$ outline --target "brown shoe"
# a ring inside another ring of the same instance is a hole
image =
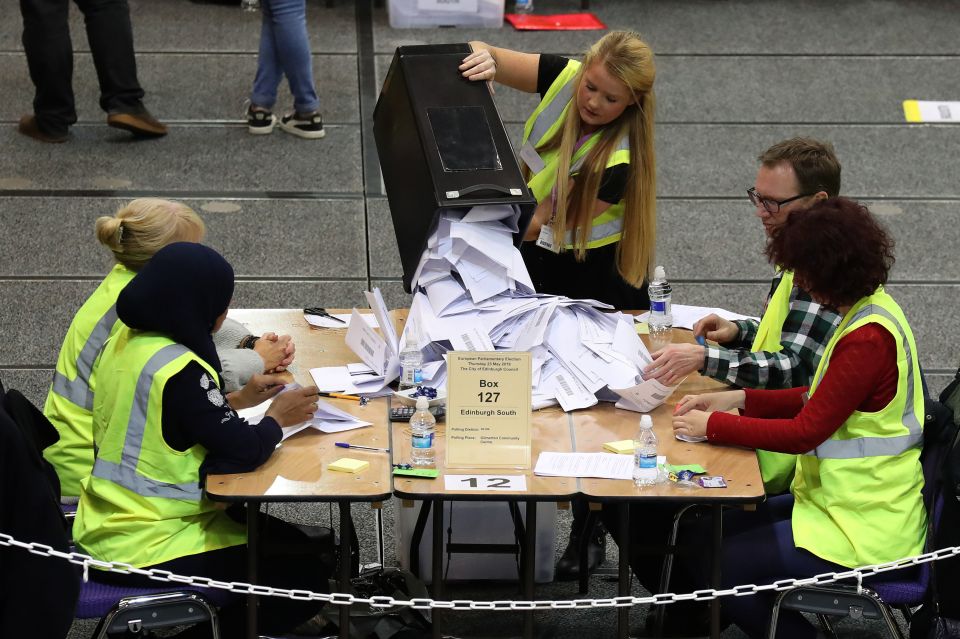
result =
[[[51,134],[42,130],[37,123],[35,115],[29,114],[21,117],[18,126],[18,131],[22,134],[42,142],[49,143],[62,143],[67,141],[68,135],[65,134],[61,136]]]
[[[167,127],[156,119],[145,109],[137,112],[127,113],[118,112],[108,114],[107,120],[107,124],[112,127],[122,129],[130,132],[134,135],[140,137],[161,137],[166,135],[168,131]]]

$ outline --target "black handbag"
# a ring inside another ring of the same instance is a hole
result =
[[[405,606],[377,607],[355,604],[350,607],[350,636],[362,639],[427,639],[433,636],[429,610],[420,610]],[[395,568],[383,568],[378,566],[364,571],[351,580],[351,593],[358,597],[389,596],[395,599],[428,598],[429,594],[423,582],[408,571]],[[339,627],[339,606],[326,606],[322,612],[330,628]]]
[[[910,639],[960,639],[960,620],[950,618],[942,616],[939,605],[935,602],[925,604],[913,615],[910,621]]]

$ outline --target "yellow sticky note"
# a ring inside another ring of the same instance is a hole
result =
[[[350,473],[357,473],[369,468],[369,462],[350,458],[341,458],[327,465],[329,470]]]
[[[634,454],[634,440],[621,440],[619,441],[607,442],[603,444],[603,448],[608,451],[619,454]]]
[[[918,100],[903,100],[903,106],[906,122],[921,122],[922,119]]]
[[[649,334],[649,326],[647,322],[640,322],[635,324],[636,331],[638,334],[643,335]]]

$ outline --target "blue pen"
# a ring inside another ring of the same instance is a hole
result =
[[[371,447],[359,445],[355,445],[344,442],[336,442],[335,445],[337,447],[353,449],[357,449],[373,451],[380,452],[390,452],[390,449],[384,448]]]
[[[702,346],[705,346],[705,338],[702,336],[696,336],[695,339],[696,343]]]

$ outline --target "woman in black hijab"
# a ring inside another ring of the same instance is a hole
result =
[[[282,377],[258,374],[242,389],[224,397],[220,392],[220,363],[211,335],[223,323],[234,289],[233,269],[216,251],[196,243],[175,243],[162,248],[122,291],[117,301],[118,318],[126,325],[108,342],[100,359],[100,378],[94,400],[94,429],[98,452],[92,476],[84,481],[74,532],[79,546],[96,558],[228,581],[244,581],[247,556],[244,527],[213,506],[198,490],[206,473],[247,472],[265,462],[281,439],[281,427],[304,422],[316,411],[317,388],[296,389],[280,395]],[[329,572],[316,554],[309,556],[284,555],[262,562],[262,583],[299,589],[325,591]],[[323,603],[270,598],[261,603],[261,630],[271,633],[284,633],[316,615]],[[265,515],[260,525],[269,540],[288,546],[309,543],[301,529]],[[224,636],[241,636],[246,621],[241,600],[220,610]],[[277,395],[261,422],[253,426],[238,416],[234,410],[251,406]],[[136,576],[107,573],[99,578],[130,585],[152,582]],[[157,407],[157,386],[163,391]]]

